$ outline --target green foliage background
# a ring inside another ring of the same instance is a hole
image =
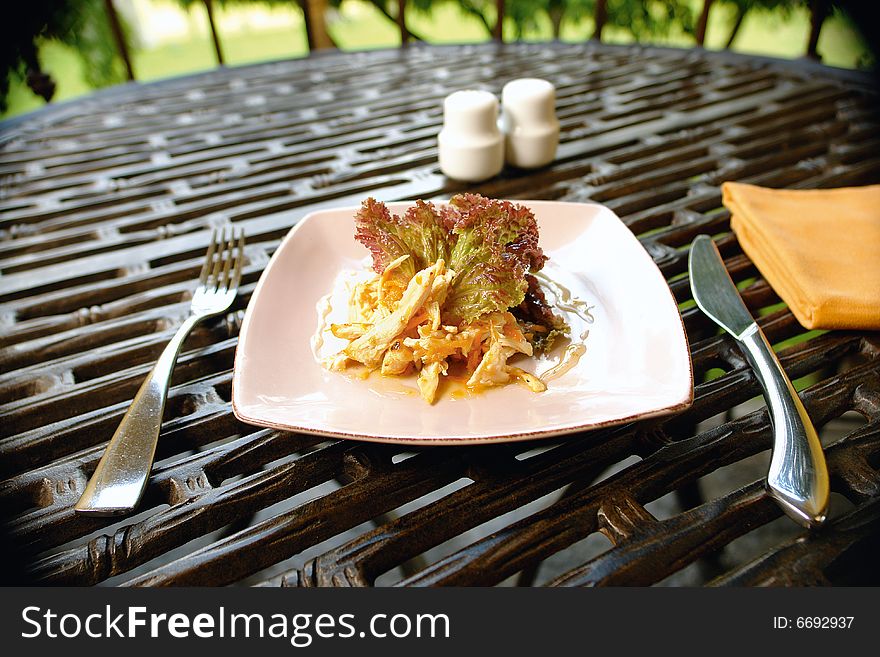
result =
[[[102,0],[28,0],[28,21],[7,21],[0,25],[0,51],[5,68],[0,70],[0,99],[9,102],[6,117],[39,107],[44,103],[25,86],[22,49],[32,42],[38,46],[41,65],[58,82],[57,101],[124,80],[123,67],[116,50]],[[805,0],[716,0],[710,19],[707,47],[724,47],[741,11],[747,13],[733,48],[781,56],[801,56],[804,51],[809,20]],[[686,47],[693,44],[693,30],[703,0],[608,0],[609,17],[602,39],[613,42],[641,41]],[[506,0],[505,38],[539,41],[555,38],[579,42],[592,36],[595,0]],[[432,43],[469,42],[489,39],[495,23],[495,0],[408,0],[407,26],[414,35]],[[397,0],[328,0],[337,13],[329,23],[332,37],[342,49],[390,47],[400,42],[394,21]],[[155,48],[141,48],[129,38],[137,79],[148,80],[212,68],[216,64],[208,35],[194,35],[186,42],[167,43]],[[304,30],[293,28],[225,33],[220,25],[220,36],[229,65],[307,55]],[[870,52],[844,17],[835,14],[824,26],[819,49],[830,65],[869,66],[873,63]],[[297,0],[214,0],[216,15],[260,4],[289,17],[301,17]],[[205,22],[203,0],[173,0],[188,11],[196,23]]]
[[[119,59],[103,0],[28,0],[28,10],[14,20],[0,21],[0,102],[0,108],[5,108],[5,102],[11,82],[24,80],[28,48],[33,47],[36,36],[45,41],[52,41],[68,45],[77,52],[83,61],[83,76],[86,83],[95,89],[125,80],[122,65]]]

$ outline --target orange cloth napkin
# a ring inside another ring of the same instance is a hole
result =
[[[804,327],[810,329],[880,329],[880,185],[824,190],[775,190],[746,184],[727,182],[722,185],[723,203],[732,212],[731,225],[744,251]]]

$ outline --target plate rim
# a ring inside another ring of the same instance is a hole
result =
[[[693,363],[689,340],[683,318],[671,288],[656,263],[638,239],[614,211],[602,204],[593,202],[572,202],[535,199],[499,199],[521,204],[563,205],[593,207],[606,212],[624,228],[629,236],[647,256],[657,275],[662,279],[670,301],[675,309],[683,338],[687,358],[689,383],[685,398],[661,408],[597,422],[584,423],[552,429],[506,433],[488,436],[450,435],[441,438],[398,436],[394,437],[338,431],[281,423],[250,416],[239,407],[236,391],[241,373],[240,359],[244,340],[253,314],[252,307],[279,254],[285,246],[307,222],[326,212],[356,211],[360,206],[355,205],[321,208],[308,213],[289,230],[281,241],[261,274],[244,314],[236,345],[231,386],[231,404],[234,416],[239,420],[248,424],[283,431],[334,438],[384,444],[442,446],[519,442],[570,435],[619,426],[633,422],[674,415],[692,406],[695,394]],[[399,205],[406,206],[414,204],[417,200],[385,201],[388,206]],[[448,203],[449,199],[431,199],[431,203],[440,204]]]

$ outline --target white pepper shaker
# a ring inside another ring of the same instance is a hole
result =
[[[559,141],[559,123],[555,114],[555,87],[549,81],[535,78],[524,78],[508,82],[502,89],[502,109],[501,128],[505,135],[506,160],[511,165],[523,168],[535,168],[543,166],[553,161]]]
[[[444,100],[444,125],[438,136],[439,161],[441,169],[445,175],[456,180],[477,182],[493,177],[500,172],[504,164],[504,139],[498,127],[498,101],[494,95],[485,91],[465,90],[452,93]]]

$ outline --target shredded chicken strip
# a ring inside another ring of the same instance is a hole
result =
[[[401,375],[406,373],[414,363],[413,350],[398,340],[385,353],[382,361],[381,372],[384,375]]]
[[[407,325],[410,319],[424,303],[431,292],[433,283],[437,273],[445,267],[444,262],[440,260],[434,265],[418,272],[410,281],[395,310],[370,328],[366,333],[349,344],[343,351],[347,356],[372,368],[379,367],[384,353]]]
[[[445,361],[433,361],[424,366],[420,372],[417,383],[422,397],[430,404],[434,402],[439,382],[440,375],[446,373],[446,365]]]

